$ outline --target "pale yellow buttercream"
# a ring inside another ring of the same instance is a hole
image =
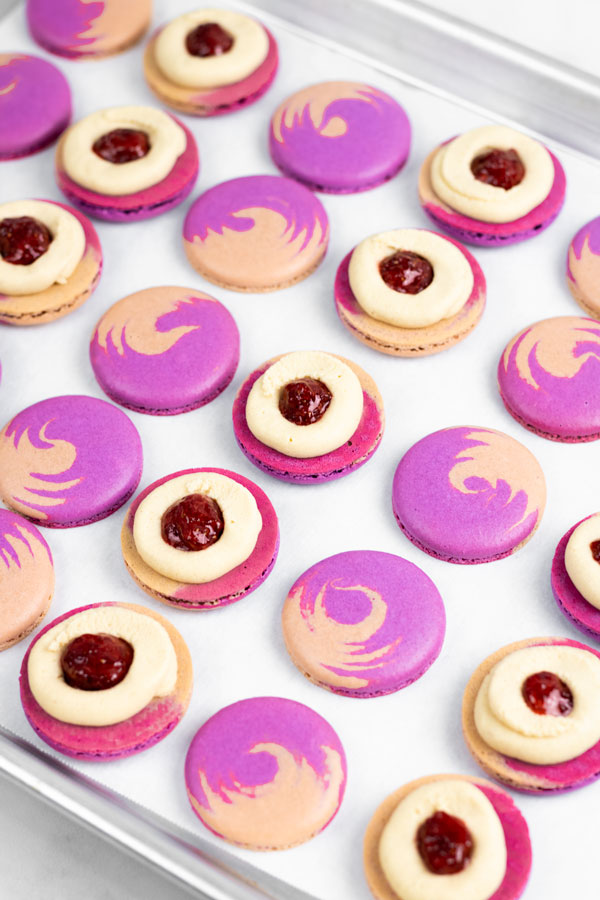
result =
[[[600,609],[600,565],[593,556],[590,547],[591,543],[600,540],[600,513],[596,513],[581,523],[572,533],[565,549],[564,561],[567,572],[576,588],[591,605]]]

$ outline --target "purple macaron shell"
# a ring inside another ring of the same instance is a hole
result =
[[[407,686],[422,676],[439,655],[445,632],[445,612],[442,599],[432,580],[415,565],[393,554],[368,550],[343,552],[320,561],[299,577],[290,590],[283,610],[283,625],[286,644],[294,662],[312,680],[336,693],[357,697],[372,697],[393,692]]]
[[[266,494],[253,482],[238,474],[228,470],[204,467],[179,471],[156,481],[141,492],[132,504],[127,519],[127,527],[131,533],[136,511],[144,498],[153,490],[166,482],[185,474],[192,474],[204,472],[213,472],[227,476],[240,484],[250,492],[255,500],[262,519],[262,527],[252,554],[242,563],[218,579],[202,584],[180,583],[171,598],[172,604],[187,609],[213,609],[233,603],[260,586],[270,573],[275,563],[279,547],[279,528],[277,514]]]
[[[156,287],[133,294],[111,307],[96,326],[90,345],[90,359],[97,380],[107,395],[127,408],[154,415],[172,415],[194,409],[211,401],[226,388],[234,376],[239,360],[239,333],[234,319],[225,306],[210,296],[191,289],[171,287]]]
[[[427,202],[422,204],[425,211],[435,224],[460,241],[474,245],[487,246],[508,245],[522,241],[534,236],[547,228],[557,217],[564,203],[566,188],[566,178],[561,162],[549,151],[554,167],[554,179],[552,187],[545,200],[524,216],[507,223],[497,223],[485,222],[471,218],[441,205]]]
[[[211,800],[205,788],[235,809],[237,796],[242,800],[260,796],[260,792],[251,790],[274,783],[276,788],[289,794],[290,817],[294,815],[294,791],[302,789],[302,770],[308,768],[324,794],[337,780],[338,792],[338,809],[344,795],[347,773],[345,753],[339,737],[326,720],[304,704],[278,697],[257,697],[236,702],[220,710],[201,726],[190,744],[185,763],[185,779],[189,797],[195,801],[193,809],[207,827],[220,836],[220,832],[202,819],[202,811],[211,812]],[[276,776],[282,772],[276,754],[279,750],[288,759],[292,756],[296,773],[296,787],[287,780],[277,788]],[[298,821],[298,843],[309,838],[329,823],[319,821],[320,809],[316,809],[312,833],[309,822]],[[331,751],[335,754],[339,767],[337,771],[330,765]],[[271,744],[272,750],[253,751],[256,745]],[[252,843],[251,821],[249,825],[248,843]]]
[[[450,562],[463,564],[480,563],[502,558],[512,553],[534,533],[545,506],[545,485],[543,473],[533,455],[520,443],[499,431],[476,427],[451,427],[428,435],[410,448],[399,463],[394,476],[392,499],[394,513],[400,527],[412,542],[430,555]]]
[[[491,803],[499,819],[503,829],[507,852],[507,864],[504,879],[498,888],[488,900],[517,900],[522,894],[529,878],[532,862],[532,851],[527,822],[508,794],[503,791],[497,790],[490,785],[473,782],[478,789],[484,794]]]
[[[106,517],[125,503],[135,490],[140,480],[142,468],[142,444],[136,428],[124,413],[106,401],[83,395],[68,395],[43,400],[25,409],[11,420],[0,433],[0,494],[5,502],[40,525],[59,528],[83,525]]]
[[[405,163],[409,153],[411,133],[409,120],[404,110],[393,97],[370,85],[348,82],[326,82],[310,86],[287,98],[276,111],[271,122],[269,141],[270,152],[274,162],[284,174],[301,181],[316,190],[334,193],[350,193],[369,189],[393,177]]]
[[[95,19],[99,17],[103,10],[104,4],[101,0],[58,0],[27,0],[27,20],[32,35],[38,44],[55,53],[68,57],[75,58],[86,52],[86,48],[95,41],[93,37],[85,37]]]
[[[271,363],[267,363],[252,373],[242,385],[233,404],[233,424],[235,437],[242,452],[256,466],[270,475],[284,481],[300,484],[313,484],[340,478],[363,465],[373,454],[379,445],[383,426],[381,413],[374,399],[363,390],[364,409],[362,417],[356,430],[349,441],[330,453],[310,458],[298,458],[287,456],[259,441],[249,429],[246,418],[246,402],[254,382],[264,373]]]
[[[510,341],[501,358],[498,368],[498,385],[503,402],[513,417],[528,429],[548,439],[564,442],[583,442],[600,438],[600,323],[588,318],[568,316],[543,320],[526,328]]]
[[[59,163],[56,169],[56,177],[58,185],[70,202],[90,216],[112,222],[139,221],[159,215],[180,204],[191,192],[199,171],[199,158],[196,142],[192,134],[184,124],[174,116],[170,116],[184,130],[187,139],[186,148],[176,161],[173,168],[166,178],[148,188],[135,193],[117,196],[110,196],[90,190],[73,181]]]
[[[68,125],[71,117],[71,94],[68,82],[60,70],[50,63],[38,57],[16,54],[0,54],[0,159],[10,159],[29,155],[43,149],[57,138]]]
[[[567,256],[567,282],[573,294],[578,301],[587,311],[600,318],[600,216],[586,223],[576,234],[571,242]]]
[[[72,610],[55,619],[40,631],[29,647],[23,660],[20,673],[20,694],[25,716],[38,736],[54,749],[63,754],[83,760],[100,761],[125,757],[149,748],[167,736],[179,722],[185,710],[174,694],[161,698],[155,698],[143,709],[125,721],[107,726],[82,726],[63,722],[49,715],[37,702],[30,689],[27,667],[30,653],[37,640],[50,629],[71,617],[74,613],[107,605],[98,603]]]
[[[561,611],[572,624],[587,636],[600,641],[600,610],[587,601],[575,586],[567,572],[565,564],[565,552],[568,541],[576,528],[590,517],[586,517],[570,528],[559,542],[553,559],[551,573],[551,584],[553,593],[558,606]]]

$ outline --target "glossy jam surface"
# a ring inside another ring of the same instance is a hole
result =
[[[186,48],[189,54],[199,57],[217,56],[228,52],[232,47],[234,43],[234,38],[217,23],[213,22],[199,24],[195,29],[188,33],[186,40]]]
[[[460,872],[469,864],[473,850],[473,842],[472,837],[464,822],[460,819],[442,811],[436,811],[433,815],[424,821],[417,831],[417,845],[419,853],[427,869],[434,874],[445,875],[454,874]]]
[[[29,265],[45,253],[53,239],[49,229],[40,221],[28,216],[5,218],[0,221],[0,255],[6,262],[18,265]]]
[[[572,693],[567,684],[560,679],[554,673],[543,671],[529,676],[522,684],[522,696],[529,708],[535,713],[540,715],[567,716],[571,713],[574,703]]]
[[[137,160],[146,156],[150,149],[150,143],[148,135],[144,132],[139,130],[126,128],[117,128],[103,135],[95,141],[92,148],[95,154],[107,161],[118,165]]]
[[[596,562],[600,563],[600,540],[597,540],[590,543],[590,548],[593,558]]]
[[[279,399],[279,409],[282,415],[289,421],[297,425],[304,426],[313,424],[320,420],[327,410],[332,400],[332,393],[324,383],[307,376],[288,383],[281,388]]]
[[[411,251],[399,250],[382,260],[379,265],[379,272],[386,285],[397,292],[414,295],[425,289],[432,282],[434,274],[433,268],[427,259]]]
[[[61,657],[61,666],[66,683],[72,687],[87,691],[105,690],[118,684],[125,678],[133,660],[134,652],[133,647],[126,641],[110,634],[101,633],[97,634],[82,634],[65,647]]]
[[[163,540],[171,546],[184,551],[199,551],[205,549],[218,541],[224,531],[224,519],[220,508],[217,502],[204,494],[195,493],[186,496],[169,507],[161,518],[161,532]]]
[[[485,183],[508,190],[517,185],[522,181],[525,174],[525,168],[516,150],[512,149],[507,150],[493,149],[473,158],[470,167],[472,172],[476,179]]]

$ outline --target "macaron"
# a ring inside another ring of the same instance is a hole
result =
[[[92,113],[72,125],[61,138],[57,147],[55,164],[57,184],[69,201],[90,216],[112,222],[138,221],[157,216],[180,204],[192,190],[199,171],[199,158],[195,139],[187,127],[173,116],[156,108],[144,106],[123,106],[109,108]]]
[[[0,131],[0,160],[11,159],[30,155],[43,149],[53,142],[69,124],[72,112],[70,87],[65,77],[57,67],[39,57],[20,53],[2,53],[0,57],[0,120],[2,124]]]
[[[173,730],[187,710],[193,686],[192,662],[188,648],[180,634],[168,620],[143,606],[120,602],[95,604],[69,611],[46,626],[31,644],[23,660],[20,675],[21,702],[27,719],[39,738],[59,752],[78,759],[101,762],[130,756],[154,746]]]
[[[576,641],[559,637],[542,637],[523,640],[504,647],[487,658],[476,670],[467,684],[463,700],[462,720],[464,737],[469,750],[479,765],[492,777],[513,789],[530,793],[554,793],[584,786],[600,777],[600,714],[598,703],[600,688],[600,652]]]
[[[486,282],[481,268],[473,256],[458,242],[425,229],[402,229],[369,236],[343,259],[337,271],[334,290],[336,310],[343,325],[361,342],[382,353],[401,357],[424,356],[439,352],[461,341],[474,329],[484,310],[486,298]]]
[[[144,57],[144,75],[150,88],[161,102],[172,108],[188,115],[211,116],[232,112],[252,104],[262,96],[272,83],[278,67],[278,49],[274,36],[257,20],[234,10],[204,8],[185,13],[158,29],[147,45]]]
[[[546,497],[545,479],[540,465],[528,449],[513,438],[499,431],[475,426],[446,428],[428,435],[412,446],[399,462],[393,479],[392,500],[394,514],[400,527],[411,542],[430,555],[449,562],[463,564],[482,563],[504,558],[517,550],[532,537],[542,516]]]
[[[515,900],[523,894],[531,870],[532,850],[526,821],[507,793],[490,782],[469,776],[440,774],[427,776],[408,783],[391,794],[378,807],[367,828],[363,847],[365,875],[371,893],[378,900],[429,900],[441,898],[476,898],[480,900]]]
[[[224,305],[209,295],[186,287],[162,286],[138,291],[117,302],[101,318],[94,331],[90,346],[91,364],[98,382],[107,395],[117,403],[139,412],[155,415],[173,415],[195,409],[215,399],[231,382],[239,361],[239,333],[234,319]]]
[[[256,484],[236,473],[224,469],[201,468],[184,470],[159,479],[143,490],[133,503],[124,522],[121,535],[123,557],[129,574],[146,593],[158,600],[176,608],[199,610],[215,608],[235,602],[256,589],[267,578],[276,560],[279,544],[279,531],[277,515],[267,496]]]
[[[19,200],[0,205],[0,323],[16,325],[29,325],[40,324],[60,318],[75,310],[85,302],[97,287],[102,272],[103,256],[99,238],[90,220],[79,211],[67,205],[48,200]]]
[[[142,465],[142,444],[136,428],[124,413],[108,402],[84,395],[66,395],[43,400],[28,407],[12,418],[0,433],[0,496],[5,503],[36,523],[49,527],[62,528],[84,525],[106,517],[122,506],[134,492],[141,477]]]
[[[325,828],[336,814],[343,798],[347,778],[345,753],[339,738],[329,723],[310,708],[298,702],[277,697],[257,697],[239,701],[220,710],[203,724],[192,739],[185,762],[185,781],[189,800],[196,815],[211,832],[233,844],[253,850],[282,850],[306,842]]]
[[[491,125],[477,128],[443,143],[426,158],[419,175],[419,199],[424,210],[434,223],[456,239],[471,244],[485,246],[498,246],[515,243],[531,238],[549,226],[557,216],[564,202],[566,186],[565,173],[559,160],[544,146],[526,135],[505,126]]]
[[[313,189],[329,193],[352,193],[370,189],[394,177],[407,161],[410,147],[411,131],[408,117],[402,106],[391,96],[375,87],[360,82],[330,81],[311,85],[291,95],[278,107],[271,120],[269,135],[269,147],[272,159],[284,175],[297,179]]]
[[[368,461],[380,444],[384,428],[383,402],[375,382],[363,369],[347,359],[320,351],[298,351],[271,359],[250,374],[239,390],[233,406],[233,424],[235,437],[244,455],[258,468],[279,479],[298,484],[312,484],[332,480],[349,474]]]
[[[24,638],[37,627],[47,612],[53,595],[55,582],[53,560],[49,546],[35,526],[15,513],[4,509],[0,509],[0,651],[6,649]]]
[[[34,40],[48,51],[61,56],[74,59],[97,58],[119,53],[138,41],[149,27],[152,11],[152,0],[97,0],[92,3],[87,0],[27,0],[26,12],[29,29]]]
[[[585,224],[576,234],[570,243],[567,258],[567,284],[576,302],[582,307],[586,314],[596,319],[600,319],[600,215]]]
[[[600,534],[600,514],[596,513],[580,521],[569,529],[559,542],[554,555],[551,570],[551,584],[554,597],[560,610],[571,623],[589,638],[600,640],[600,599],[596,585],[599,564]]]
[[[326,253],[329,235],[329,223],[324,207],[311,191],[291,179],[268,175],[242,177],[220,183],[199,196],[189,208],[183,227],[183,243],[189,262],[198,273],[213,283],[232,290],[246,292],[263,292],[281,289],[303,280],[317,268]]]
[[[508,411],[521,425],[542,437],[555,441],[575,443],[600,439],[600,323],[584,317],[565,316],[542,320],[524,329],[511,340],[503,352],[498,368],[498,385],[503,402]]]
[[[337,694],[362,698],[381,696],[408,686],[422,676],[440,654],[445,631],[445,612],[442,599],[435,585],[421,569],[404,559],[389,553],[364,550],[343,552],[322,560],[311,567],[298,578],[288,593],[282,612],[282,626],[286,646],[293,662],[310,681]]]

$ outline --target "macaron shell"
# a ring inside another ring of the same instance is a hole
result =
[[[167,736],[180,721],[188,707],[193,685],[192,661],[187,646],[178,631],[162,616],[142,606],[125,603],[99,603],[75,609],[59,617],[44,628],[31,644],[23,660],[20,676],[21,700],[26,717],[38,736],[54,749],[64,754],[82,760],[103,761],[125,757],[149,748]],[[168,633],[177,656],[177,680],[173,691],[167,696],[153,699],[146,707],[128,719],[109,726],[82,726],[63,722],[51,716],[37,703],[30,689],[27,669],[30,652],[37,640],[49,629],[83,610],[115,605],[146,615],[160,623]]]
[[[157,216],[180,204],[190,193],[195,183],[199,170],[199,159],[196,141],[190,130],[179,120],[171,116],[185,132],[187,141],[184,151],[177,159],[171,171],[164,179],[144,190],[129,194],[114,196],[106,195],[86,188],[71,179],[65,169],[63,161],[63,148],[65,137],[61,138],[57,147],[55,163],[57,184],[69,201],[90,216],[112,222],[138,221]]]
[[[365,874],[369,888],[376,900],[402,900],[389,885],[379,862],[378,848],[382,832],[393,812],[403,798],[420,786],[449,778],[468,782],[480,789],[491,803],[503,827],[507,850],[507,866],[504,880],[488,900],[515,900],[522,895],[530,874],[532,859],[531,845],[526,821],[508,794],[485,780],[469,776],[441,774],[424,777],[405,785],[387,797],[380,805],[369,823],[365,836],[363,849]]]
[[[0,509],[0,651],[6,649],[24,638],[41,622],[49,607],[54,590],[55,581],[52,554],[45,540],[34,525],[15,513],[4,509]]]
[[[600,741],[580,756],[568,761],[551,765],[537,765],[521,761],[501,754],[484,742],[476,729],[474,717],[474,705],[480,686],[492,667],[507,655],[519,649],[536,646],[567,646],[585,650],[600,658],[600,653],[587,645],[565,638],[528,638],[506,646],[490,656],[478,667],[467,684],[463,700],[462,715],[463,734],[469,750],[476,761],[487,774],[515,790],[530,793],[540,793],[561,792],[585,786],[600,777]]]
[[[318,199],[306,188],[291,179],[268,175],[243,177],[220,183],[199,196],[188,210],[183,227],[184,248],[191,264],[201,275],[211,282],[236,291],[267,292],[289,286],[307,277],[320,263],[326,252],[329,235],[329,225],[326,211]]]
[[[434,557],[458,564],[484,563],[510,555],[531,537],[539,524],[545,505],[545,480],[538,462],[526,447],[504,433],[492,429],[473,427],[452,427],[427,435],[408,450],[398,465],[393,481],[392,498],[393,509],[400,528],[415,545]]]
[[[498,368],[498,385],[503,402],[513,417],[528,429],[547,439],[571,443],[597,440],[600,436],[600,325],[596,320],[569,316],[542,320],[523,330],[509,342],[501,358]]]
[[[73,311],[83,304],[93,292],[98,284],[102,272],[103,256],[99,238],[96,231],[88,218],[76,209],[56,201],[44,200],[62,208],[74,216],[84,229],[85,247],[82,258],[71,275],[63,284],[55,283],[45,290],[33,294],[23,295],[8,295],[0,293],[0,323],[16,325],[35,325],[55,320]]]
[[[290,590],[283,608],[282,623],[285,642],[293,662],[311,681],[335,693],[355,697],[373,697],[393,692],[407,686],[422,676],[440,653],[445,631],[445,613],[441,596],[432,581],[417,566],[392,554],[375,551],[349,551],[321,560],[299,577]]]
[[[567,257],[567,284],[575,300],[585,311],[589,316],[600,319],[600,215],[584,225],[576,234],[570,244]]]
[[[274,79],[278,66],[278,51],[276,42],[272,34],[265,28],[268,38],[268,53],[262,64],[252,73],[244,79],[233,84],[221,86],[206,90],[192,89],[176,84],[165,77],[156,62],[154,50],[156,41],[161,29],[155,33],[147,45],[144,57],[144,74],[148,85],[161,102],[174,109],[188,115],[211,116],[229,113],[254,103],[267,91]]]
[[[299,484],[311,484],[343,477],[367,462],[380,444],[384,427],[383,401],[374,380],[363,370],[350,360],[336,356],[357,375],[363,389],[363,415],[356,430],[349,441],[330,453],[306,459],[287,456],[259,441],[249,429],[246,419],[246,402],[253,384],[279,357],[275,357],[253,372],[241,386],[233,406],[233,424],[235,437],[244,455],[260,469],[281,480]]]
[[[197,408],[211,401],[226,388],[234,376],[239,360],[239,333],[232,315],[219,301],[207,294],[185,287],[154,287],[132,294],[112,306],[96,326],[90,346],[91,364],[100,386],[112,399],[130,409],[154,415],[173,415]]]
[[[71,117],[71,94],[68,82],[60,70],[50,63],[36,56],[14,53],[0,54],[0,121],[2,125],[0,132],[0,160],[18,158],[38,152],[53,142],[68,125]]]
[[[132,505],[124,522],[121,534],[121,541],[124,560],[130,575],[147,594],[169,605],[184,609],[199,610],[215,608],[233,603],[254,590],[266,579],[275,563],[279,546],[279,531],[277,515],[266,494],[256,484],[236,473],[218,468],[197,468],[179,471],[156,481],[141,492]],[[241,564],[219,578],[202,584],[193,584],[175,581],[157,572],[145,563],[137,551],[133,537],[133,524],[136,510],[144,498],[153,490],[165,482],[185,474],[192,474],[200,472],[213,472],[227,476],[242,485],[253,495],[262,518],[262,528],[252,554]]]
[[[410,147],[411,130],[408,118],[404,110],[394,98],[377,88],[361,83],[339,81],[314,84],[288,97],[275,112],[271,121],[269,143],[271,157],[283,174],[301,181],[313,189],[333,193],[350,193],[369,189],[392,178],[406,162]]]
[[[138,432],[126,415],[114,406],[102,400],[82,395],[69,395],[40,401],[19,413],[0,431],[0,495],[5,503],[41,525],[60,528],[83,525],[106,517],[126,502],[137,487],[142,471],[142,447]]]
[[[474,279],[473,288],[464,306],[455,315],[423,328],[401,328],[373,318],[364,311],[356,299],[349,282],[348,269],[353,250],[342,260],[336,274],[334,293],[336,308],[339,318],[348,330],[363,343],[380,352],[390,355],[402,357],[426,356],[447,349],[465,338],[475,327],[483,314],[486,298],[486,284],[483,271],[473,256],[456,241],[446,238],[462,252],[470,264]]]
[[[563,206],[566,189],[566,177],[560,161],[548,150],[554,166],[554,181],[551,189],[545,200],[524,216],[507,223],[495,223],[485,222],[462,215],[448,206],[436,195],[431,183],[430,174],[431,164],[440,147],[436,147],[426,158],[419,175],[418,189],[420,202],[424,210],[437,226],[444,230],[457,240],[474,245],[489,246],[506,245],[519,242],[534,236],[547,228],[557,216]]]
[[[256,850],[285,849],[305,842],[326,827],[336,813],[342,801],[347,777],[345,754],[339,738],[327,721],[307,706],[291,700],[275,697],[259,697],[237,702],[220,710],[201,726],[190,744],[185,765],[185,777],[189,800],[195,813],[209,830],[234,844]]]
[[[151,0],[81,0],[27,0],[27,18],[30,31],[37,43],[51,52],[68,58],[101,57],[121,52],[139,40],[149,26],[152,10]]]
[[[556,549],[552,564],[551,575],[551,584],[554,597],[560,610],[571,623],[588,637],[600,641],[600,610],[587,601],[574,585],[566,570],[565,561],[565,552],[569,539],[576,528],[590,516],[573,525],[561,539]]]

